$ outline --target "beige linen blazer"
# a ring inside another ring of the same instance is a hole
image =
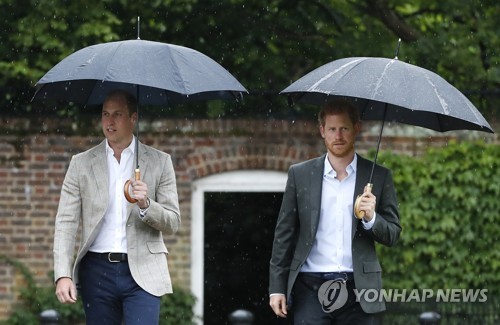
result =
[[[143,144],[139,142],[139,163],[142,181],[147,184],[150,207],[145,217],[141,219],[137,204],[128,204],[127,210],[128,216],[126,227],[128,261],[132,276],[138,285],[151,294],[157,296],[172,292],[172,286],[167,263],[168,252],[162,234],[174,234],[180,226],[180,215],[175,175],[170,155]],[[108,184],[109,176],[105,151],[105,140],[97,146],[72,157],[62,187],[59,205],[55,222],[54,245],[54,276],[56,281],[62,277],[70,277],[78,287],[79,264],[97,235],[109,202]],[[74,253],[80,225],[81,227],[81,237],[76,259]]]

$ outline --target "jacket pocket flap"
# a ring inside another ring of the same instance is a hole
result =
[[[159,253],[163,253],[168,254],[168,251],[164,243],[162,242],[147,242],[147,245],[150,252],[154,254]]]
[[[379,262],[378,261],[375,261],[371,262],[364,262],[363,265],[363,270],[365,273],[376,272],[381,272],[382,270]]]

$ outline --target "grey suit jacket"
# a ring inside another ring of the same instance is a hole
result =
[[[284,293],[289,300],[296,279],[312,248],[316,234],[320,215],[322,183],[324,167],[325,155],[317,158],[291,166],[288,173],[288,178],[282,204],[277,222],[270,266],[270,282],[269,293]],[[377,165],[374,172],[372,193],[377,197],[376,206],[377,217],[373,226],[370,230],[365,230],[358,219],[352,214],[352,252],[354,277],[356,289],[381,289],[382,285],[381,274],[382,270],[375,251],[375,241],[388,246],[396,244],[401,231],[397,206],[397,200],[390,171]],[[361,194],[369,179],[372,163],[358,155],[354,202],[358,194]],[[378,312],[385,309],[384,302],[368,302],[362,299],[360,303],[365,312],[370,313]]]
[[[141,219],[137,204],[128,204],[127,210],[128,216],[126,228],[128,261],[132,276],[140,287],[153,295],[160,296],[173,291],[167,263],[167,250],[161,233],[170,234],[175,233],[180,225],[180,214],[175,176],[171,157],[165,153],[145,145],[139,143],[139,164],[141,171],[141,179],[147,184],[150,207],[145,217]],[[109,198],[108,188],[109,176],[105,151],[105,140],[95,147],[72,157],[62,187],[58,211],[56,216],[54,240],[54,275],[56,280],[62,277],[71,277],[78,286],[78,264],[85,255],[97,234],[108,206]],[[80,238],[78,253],[75,258],[74,252],[77,238]],[[81,237],[77,234],[80,225],[81,227]],[[130,177],[133,178],[133,170]]]

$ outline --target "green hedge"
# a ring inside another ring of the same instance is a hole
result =
[[[83,309],[80,298],[76,304],[62,304],[57,301],[54,287],[39,287],[35,282],[32,274],[26,266],[17,260],[4,256],[0,255],[0,261],[4,261],[10,264],[20,272],[24,277],[26,285],[19,291],[20,302],[14,306],[10,316],[6,321],[0,322],[0,324],[11,325],[36,325],[40,324],[39,316],[42,311],[52,309],[57,311],[60,316],[59,324],[69,324],[73,325],[86,323]],[[195,301],[194,295],[183,289],[174,287],[174,294],[165,295],[161,298],[160,321],[160,325],[189,325],[194,324],[194,317],[193,308]],[[49,273],[49,278],[53,278]]]
[[[379,162],[392,169],[399,202],[401,222],[403,229],[399,243],[394,247],[377,246],[384,271],[384,288],[400,289],[426,288],[435,290],[460,288],[467,289],[488,289],[488,298],[493,298],[500,290],[500,250],[498,244],[500,237],[500,146],[478,142],[469,142],[459,143],[453,142],[443,148],[429,149],[423,156],[418,158],[384,153],[380,155]]]

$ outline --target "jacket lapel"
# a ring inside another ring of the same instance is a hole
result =
[[[311,174],[309,178],[310,198],[309,200],[311,208],[310,210],[311,212],[311,238],[314,238],[316,234],[320,216],[321,206],[322,185],[323,181],[324,166],[325,156],[327,155],[323,155],[314,161],[313,169],[311,170]]]
[[[144,176],[142,175],[145,175],[149,167],[148,150],[147,152],[146,146],[141,143],[139,143],[139,164],[141,171],[141,180],[144,180]]]
[[[104,198],[108,201],[109,192],[108,190],[109,178],[107,162],[105,141],[98,145],[93,152],[94,154],[90,163],[90,165],[95,176],[96,186],[95,197]]]

